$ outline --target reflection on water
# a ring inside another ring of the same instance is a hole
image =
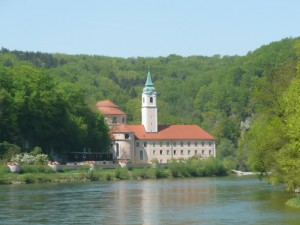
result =
[[[162,180],[125,181],[95,183],[72,184],[0,185],[0,206],[1,210],[0,219],[1,224],[272,224],[299,224],[300,218],[300,210],[292,209],[284,205],[285,201],[293,196],[280,189],[275,188],[254,178],[224,177],[226,178],[209,178]]]

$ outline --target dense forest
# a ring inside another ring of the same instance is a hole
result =
[[[288,38],[264,46],[244,56],[195,56],[183,57],[175,54],[164,57],[147,57],[125,58],[84,55],[51,54],[38,52],[24,52],[2,48],[0,52],[0,143],[16,144],[22,148],[40,146],[44,151],[65,152],[86,147],[99,151],[107,150],[109,143],[108,131],[103,119],[97,112],[95,106],[96,102],[107,98],[119,105],[121,109],[127,113],[129,123],[140,123],[141,92],[146,78],[147,68],[150,67],[152,78],[158,93],[159,124],[198,124],[215,136],[218,142],[217,148],[218,156],[228,164],[241,169],[254,169],[262,172],[270,171],[275,156],[269,153],[275,151],[280,152],[281,147],[300,137],[288,136],[290,132],[283,130],[279,131],[275,129],[283,129],[281,122],[287,126],[287,116],[296,112],[289,107],[300,107],[297,75],[299,66],[299,38]],[[291,118],[290,123],[295,125],[295,118]],[[270,151],[264,152],[266,146]],[[274,137],[277,142],[272,143]]]

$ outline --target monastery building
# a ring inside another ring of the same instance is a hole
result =
[[[215,138],[200,127],[196,125],[158,125],[157,97],[157,93],[151,78],[150,71],[148,71],[147,78],[142,95],[142,104],[141,108],[142,120],[140,125],[128,125],[126,122],[126,113],[121,110],[116,104],[108,100],[98,102],[96,106],[104,116],[111,130],[113,144],[112,149],[113,155],[116,160],[128,160],[134,163],[149,163],[156,159],[160,163],[166,163],[173,159],[186,159],[192,156],[196,156],[200,158],[206,158],[211,156],[215,157],[216,155]]]

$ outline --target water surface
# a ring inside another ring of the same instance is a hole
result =
[[[105,182],[96,182],[76,184],[38,184],[16,185],[0,185],[0,224],[132,224],[252,224],[293,225],[300,224],[300,210],[290,208],[284,204],[292,195],[255,178],[243,177],[226,177],[222,178],[167,179],[159,180],[127,181]]]

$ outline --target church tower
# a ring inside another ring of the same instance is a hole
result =
[[[144,127],[146,132],[156,132],[158,131],[157,118],[157,104],[156,99],[157,93],[155,88],[153,85],[149,69],[148,71],[147,78],[144,89],[143,88],[142,99],[142,124]]]

